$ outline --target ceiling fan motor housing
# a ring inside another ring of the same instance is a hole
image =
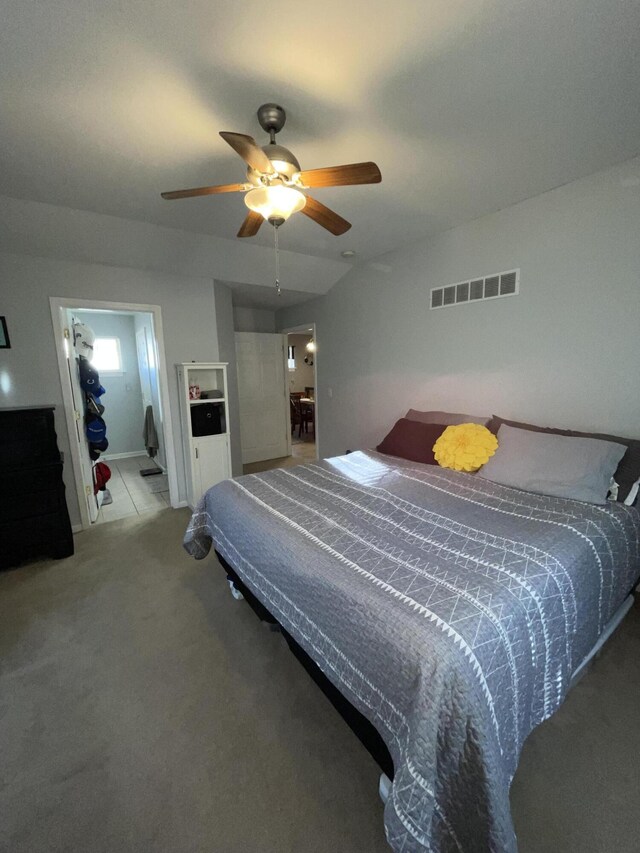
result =
[[[268,133],[278,133],[284,126],[286,119],[286,114],[284,108],[274,103],[268,103],[260,106],[257,112],[257,117],[262,128]]]
[[[301,172],[301,167],[299,162],[293,153],[283,146],[274,143],[264,146],[262,150],[264,151],[278,173],[283,176],[291,180],[295,174]]]

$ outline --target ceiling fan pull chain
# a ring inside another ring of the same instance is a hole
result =
[[[277,293],[279,296],[281,292],[280,283],[280,274],[279,251],[278,230],[278,226],[274,224],[275,240],[275,284]]]

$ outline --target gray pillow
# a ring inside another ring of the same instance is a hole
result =
[[[621,458],[627,450],[625,445],[596,439],[569,437],[518,429],[503,424],[498,431],[498,449],[476,475],[493,482],[536,493],[582,501],[595,504],[605,504],[611,479]]]
[[[412,409],[410,409],[405,417],[406,419],[430,424],[457,425],[465,423],[474,423],[486,426],[492,417],[486,417],[439,411],[430,411],[424,412]]]

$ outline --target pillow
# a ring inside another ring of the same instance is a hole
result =
[[[614,480],[619,485],[617,500],[621,502],[627,502],[628,497],[633,499],[630,492],[640,477],[640,440],[627,438],[606,434],[594,434],[575,431],[541,427],[535,425],[502,419],[494,414],[488,426],[496,434],[502,424],[521,429],[571,437],[578,437],[596,439],[625,445],[627,450],[620,462],[613,476]]]
[[[409,420],[425,423],[434,423],[446,425],[457,425],[467,423],[474,423],[487,426],[491,419],[490,417],[486,417],[446,412],[442,411],[430,411],[424,412],[412,409],[407,412],[405,417]]]
[[[406,419],[399,419],[390,432],[376,448],[379,452],[409,460],[433,465],[437,464],[434,457],[433,448],[435,443],[445,429],[442,424],[428,424]]]
[[[625,445],[589,438],[564,436],[514,428],[504,424],[498,430],[499,450],[479,472],[478,476],[500,484],[540,494],[572,499],[594,504],[605,504],[611,477],[626,450]]]
[[[498,446],[498,439],[484,426],[473,423],[447,426],[434,446],[434,456],[440,466],[466,472],[475,472],[491,458]]]

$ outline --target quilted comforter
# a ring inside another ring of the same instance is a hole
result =
[[[618,503],[598,506],[523,492],[465,474],[404,461],[372,452],[359,452],[311,464],[228,480],[210,489],[196,507],[185,537],[185,549],[196,558],[204,558],[213,544],[248,586],[352,703],[375,725],[391,752],[396,773],[385,809],[385,829],[392,850],[440,853],[513,853],[517,848],[509,807],[509,788],[527,734],[557,709],[566,694],[571,677],[639,576],[640,512]]]

